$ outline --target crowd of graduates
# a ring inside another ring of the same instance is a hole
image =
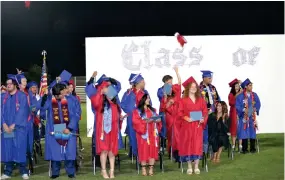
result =
[[[104,74],[97,80],[97,72],[95,71],[90,79],[86,84],[85,90],[86,94],[91,101],[91,107],[94,114],[94,124],[92,140],[95,147],[94,155],[100,157],[101,173],[104,178],[115,178],[115,158],[118,154],[118,150],[124,147],[121,131],[123,120],[127,121],[125,133],[129,139],[129,154],[136,157],[141,167],[141,175],[146,176],[153,176],[155,163],[158,159],[160,149],[165,147],[165,139],[168,153],[174,156],[177,162],[188,162],[187,174],[200,174],[199,162],[202,157],[206,147],[211,146],[213,153],[210,160],[214,163],[219,163],[223,147],[235,149],[236,139],[238,140],[238,148],[241,153],[256,152],[255,139],[258,126],[256,117],[259,113],[261,104],[257,94],[252,91],[252,83],[248,78],[242,82],[236,79],[229,83],[231,89],[227,100],[230,107],[229,109],[226,102],[221,100],[216,88],[212,83],[212,71],[202,71],[202,80],[199,84],[192,76],[182,83],[178,68],[174,67],[178,79],[176,84],[172,76],[166,75],[162,77],[163,86],[158,88],[157,95],[160,102],[160,109],[153,108],[149,92],[145,88],[145,80],[141,74],[131,74],[128,80],[130,85],[120,100],[118,95],[122,88],[119,80]],[[29,172],[27,168],[27,155],[32,156],[35,136],[35,129],[44,129],[45,148],[44,159],[50,163],[50,179],[57,179],[60,173],[61,161],[64,161],[64,167],[69,178],[74,180],[76,172],[76,160],[78,156],[78,149],[79,123],[81,116],[80,98],[76,95],[74,83],[71,79],[72,75],[64,70],[45,90],[43,95],[39,97],[36,82],[28,82],[21,70],[16,74],[8,74],[6,84],[1,87],[1,161],[4,165],[4,172],[0,179],[10,179],[15,165],[18,166],[23,179],[29,179]],[[108,161],[111,168],[107,172],[106,165]],[[248,151],[248,140],[250,140],[250,148]],[[46,122],[43,126],[41,119]]]

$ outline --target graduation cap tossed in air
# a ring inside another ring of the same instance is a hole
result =
[[[187,40],[181,35],[177,32],[173,35],[177,38],[177,40],[178,42],[183,49],[184,45],[185,44],[187,43]]]

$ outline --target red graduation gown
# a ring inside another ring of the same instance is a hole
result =
[[[171,145],[173,150],[178,150],[177,143],[177,142],[179,139],[179,132],[181,123],[182,122],[177,120],[178,116],[178,110],[179,102],[181,98],[181,85],[176,84],[172,86],[172,90],[174,91],[175,95],[174,97],[169,98],[165,99],[164,96],[161,100],[161,102],[160,106],[161,110],[160,111],[165,113],[166,125],[168,145],[168,151],[170,151],[170,149]],[[170,105],[172,106],[167,107],[167,102],[172,99],[174,100],[174,104]]]
[[[180,137],[178,146],[179,150],[179,156],[186,156],[197,155],[201,156],[203,153],[203,130],[207,127],[208,111],[207,106],[205,100],[202,98],[198,98],[195,103],[188,97],[186,98],[182,98],[179,104],[179,110],[178,115],[181,122],[181,126],[179,136]],[[203,117],[204,117],[204,121],[199,127],[199,123],[198,121],[192,122],[188,122],[184,120],[184,116],[185,116],[189,117],[191,111],[202,111]]]
[[[112,110],[112,131],[107,134],[104,132],[104,140],[101,140],[101,132],[105,130],[103,130],[102,126],[103,122],[103,113],[101,113],[103,106],[103,95],[100,93],[102,88],[98,87],[98,93],[95,95],[91,97],[91,102],[97,113],[96,114],[96,142],[96,153],[99,154],[103,151],[110,151],[116,156],[118,153],[118,142],[119,118],[119,114],[118,105],[115,104],[111,101],[109,101],[111,110]]]
[[[231,92],[228,97],[230,108],[230,112],[229,114],[231,123],[230,121],[230,130],[231,136],[236,136],[237,134],[237,118],[236,105],[235,107],[236,102],[236,98]]]
[[[133,123],[133,127],[136,132],[137,143],[138,147],[138,152],[139,162],[146,161],[147,163],[149,159],[153,158],[156,160],[158,159],[159,145],[159,135],[155,136],[155,130],[154,132],[155,123],[151,122],[148,126],[149,142],[150,142],[148,145],[147,140],[146,140],[141,137],[142,135],[146,134],[147,128],[147,124],[142,118],[139,114],[138,110],[134,110],[133,113],[133,117],[132,119]],[[145,113],[146,113],[146,117],[148,118],[152,116],[152,114],[151,110],[147,109]],[[162,126],[160,121],[159,123],[156,123],[157,129],[159,133],[160,131]]]

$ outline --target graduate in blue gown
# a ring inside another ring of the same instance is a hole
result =
[[[239,94],[236,98],[236,108],[239,119],[238,120],[238,130],[237,136],[238,134],[238,139],[242,139],[242,152],[247,154],[248,150],[248,139],[250,139],[250,152],[255,154],[256,150],[255,146],[256,136],[256,131],[258,127],[256,119],[256,115],[259,115],[259,113],[261,105],[258,95],[254,92],[252,90],[252,82],[248,79],[246,79],[240,86],[244,89],[243,93]]]
[[[132,114],[133,110],[135,110],[139,102],[139,98],[140,100],[144,94],[150,94],[145,89],[145,85],[144,78],[139,74],[131,74],[129,80],[129,81],[132,86],[132,88],[128,89],[124,94],[121,101],[121,107],[126,114],[128,115],[127,117],[127,121],[126,134],[128,135],[129,139],[130,152],[129,155],[133,154],[133,155],[137,156],[137,146],[136,133],[133,128],[132,121]]]
[[[39,122],[37,121],[35,121],[36,113],[37,99],[36,94],[33,93],[30,89],[30,88],[37,87],[37,83],[33,81],[27,84],[27,88],[26,92],[28,93],[29,103],[30,113],[30,117],[28,118],[27,129],[27,134],[28,142],[27,151],[29,156],[31,156],[30,159],[33,155],[33,151],[34,137],[34,126],[35,122],[38,126],[39,124]]]
[[[4,163],[4,173],[1,177],[1,179],[8,179],[11,177],[15,162],[19,167],[19,169],[23,179],[29,179],[28,172],[26,166],[26,161],[27,139],[27,121],[29,114],[29,108],[27,100],[27,96],[21,91],[16,88],[19,84],[16,75],[8,75],[7,86],[7,92],[2,94],[1,95],[1,157],[1,162]]]
[[[41,111],[47,111],[46,133],[45,136],[45,160],[51,161],[51,178],[54,179],[59,177],[60,169],[61,165],[61,161],[64,161],[65,167],[66,172],[69,178],[75,178],[75,170],[76,148],[76,134],[78,126],[78,122],[80,118],[80,115],[77,110],[76,103],[75,99],[70,96],[66,96],[66,88],[64,84],[60,83],[53,84],[49,85],[52,87],[52,94],[46,94],[42,97],[40,101]],[[60,131],[62,134],[54,134],[53,135],[54,131]],[[64,126],[66,127],[60,128],[57,126]]]

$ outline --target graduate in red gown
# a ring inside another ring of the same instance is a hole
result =
[[[228,97],[228,98],[230,109],[229,118],[230,116],[230,128],[229,130],[231,135],[232,141],[232,147],[234,150],[235,146],[236,139],[237,133],[237,118],[236,105],[235,107],[236,101],[236,96],[243,92],[240,86],[240,81],[237,79],[235,79],[229,83],[229,85],[231,89],[230,93]],[[239,146],[240,148],[242,144],[242,140],[239,140]]]
[[[173,85],[172,80],[174,79],[169,75],[165,75],[162,80],[165,84],[165,85],[168,84],[172,85],[171,92],[171,94],[167,94],[163,92],[163,88],[164,87],[160,88],[163,94],[163,97],[160,102],[160,112],[162,112],[165,114],[166,124],[166,128],[168,151],[170,155],[171,151],[171,147],[173,152],[178,150],[177,146],[178,134],[179,136],[180,121],[176,121],[177,117],[178,107],[179,102],[181,98],[181,80],[180,76],[178,72],[178,68],[176,66],[174,69],[177,75],[178,81],[178,83]]]
[[[179,110],[178,115],[181,122],[181,125],[179,137],[179,154],[181,161],[187,161],[188,165],[187,174],[193,174],[192,164],[193,160],[195,164],[194,170],[195,174],[200,174],[200,171],[198,167],[199,163],[199,159],[202,157],[203,151],[203,131],[207,125],[208,111],[206,103],[204,99],[201,95],[198,85],[194,78],[192,76],[182,84],[184,87],[184,93],[182,98],[179,104]],[[201,120],[195,121],[190,117],[190,112],[195,112],[193,111],[198,111],[202,113]]]
[[[103,178],[114,178],[115,157],[118,153],[119,145],[118,141],[119,137],[119,123],[121,110],[115,96],[112,100],[106,95],[108,92],[108,88],[111,84],[110,82],[104,81],[97,87],[97,93],[91,97],[91,101],[92,105],[96,111],[96,153],[100,155],[101,167],[102,174]],[[109,157],[110,165],[110,177],[107,173],[106,168],[106,164],[107,156]]]
[[[161,119],[152,120],[149,118],[158,116],[155,110],[150,104],[150,98],[148,94],[145,94],[139,99],[138,108],[133,111],[133,116],[132,120],[133,124],[133,127],[136,133],[136,136],[138,148],[138,157],[140,164],[141,162],[142,170],[142,176],[147,176],[146,167],[147,162],[149,166],[149,175],[152,176],[153,174],[153,169],[155,162],[158,158],[159,148],[159,133],[161,129],[162,125],[161,124]]]

